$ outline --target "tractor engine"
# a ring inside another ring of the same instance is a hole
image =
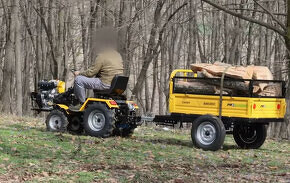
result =
[[[65,82],[58,80],[54,80],[46,81],[48,80],[43,80],[38,82],[38,92],[32,92],[31,94],[32,102],[34,101],[38,106],[39,109],[46,110],[51,110],[53,107],[54,99],[60,94],[65,92]],[[33,106],[34,106],[33,102],[32,105]]]

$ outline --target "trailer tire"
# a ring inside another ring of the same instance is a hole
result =
[[[215,116],[209,115],[204,115],[199,117],[193,122],[192,126],[191,135],[193,144],[198,148],[205,150],[215,151],[220,149],[222,146],[224,142],[225,136],[225,128],[223,123],[220,119]]]
[[[56,110],[52,110],[48,115],[46,119],[46,127],[47,131],[54,132],[65,132],[67,128],[68,122],[68,120],[65,114],[60,110],[54,109]]]
[[[91,136],[97,137],[106,138],[111,136],[114,128],[114,124],[113,111],[109,110],[106,105],[100,103],[96,103],[88,106],[84,113],[84,124],[83,122],[84,129],[87,134]]]
[[[266,139],[267,134],[267,130],[266,125],[262,124],[245,125],[237,124],[235,124],[233,130],[233,136],[235,141],[240,148],[247,149],[257,149],[262,146]]]

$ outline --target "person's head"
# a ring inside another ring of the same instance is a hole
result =
[[[117,33],[114,28],[110,27],[102,27],[104,28],[97,29],[94,34],[92,38],[92,43],[93,49],[97,54],[107,49],[117,49],[117,44],[118,40]]]

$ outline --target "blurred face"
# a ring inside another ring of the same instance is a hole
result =
[[[93,48],[97,54],[98,54],[103,51],[107,49],[116,49],[117,47],[117,35],[112,28],[102,28],[97,30],[95,36],[93,40]]]

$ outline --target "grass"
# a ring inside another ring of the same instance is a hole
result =
[[[289,141],[279,141],[268,140],[259,150],[242,150],[236,146],[231,136],[227,136],[223,149],[216,152],[203,151],[193,147],[190,138],[189,131],[173,130],[165,131],[160,128],[141,127],[136,130],[133,137],[128,139],[116,137],[101,139],[84,136],[46,132],[43,119],[21,118],[1,115],[0,120],[0,182],[123,182],[172,182],[176,183],[189,182],[290,182],[290,146]]]

